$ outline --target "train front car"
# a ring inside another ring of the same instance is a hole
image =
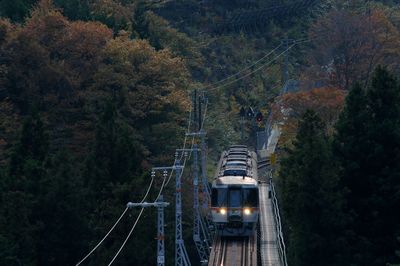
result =
[[[242,160],[246,165],[241,163],[229,164],[232,160],[228,157],[236,156],[234,160],[236,162],[241,159],[237,157],[237,149],[236,147],[224,152],[219,163],[216,176],[212,185],[212,193],[211,208],[213,221],[216,225],[219,234],[223,236],[248,236],[253,235],[258,221],[259,211],[258,186],[256,156],[254,152],[250,152],[246,149]]]

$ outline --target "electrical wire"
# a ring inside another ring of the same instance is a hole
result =
[[[282,46],[282,43],[276,47],[271,51],[267,54],[262,57],[254,62],[248,66],[242,69],[234,74],[231,75],[223,79],[205,87],[205,88],[212,87],[220,83],[222,83],[227,80],[234,77],[247,70],[258,64],[258,63],[262,61],[273,53]]]
[[[256,72],[268,66],[274,62],[277,59],[297,44],[295,43],[294,43],[282,52],[276,56],[271,60],[262,65],[254,70],[234,80],[218,86],[209,89],[209,91],[215,90],[226,86],[236,82],[255,73]]]
[[[166,182],[165,183],[166,179],[164,178],[161,188],[157,196],[156,201],[158,200],[164,189],[169,183],[172,177],[174,169],[173,169],[176,165],[178,159],[176,157],[173,164],[173,167],[168,178],[168,181]],[[192,110],[193,110],[192,106],[191,106],[189,114],[188,124],[187,129],[185,133],[185,136],[182,149],[185,149],[187,140],[187,133],[191,132],[190,131],[192,116]],[[180,158],[179,160],[181,161],[184,155],[184,153],[182,153]],[[186,164],[186,159],[185,162]],[[184,166],[183,167],[184,169]]]
[[[144,208],[142,207],[140,212],[127,236],[124,241],[123,243],[113,258],[108,265],[108,266],[112,265],[112,264],[118,256],[122,250],[132,234],[132,233],[141,217],[144,210]],[[156,201],[158,200],[162,192],[166,178],[164,176],[163,183],[163,184],[160,190],[156,199]],[[141,203],[143,203],[146,197],[147,197],[150,190],[148,189],[146,194],[144,198],[142,199]],[[152,177],[152,182],[154,179],[154,177]],[[171,172],[172,174],[172,171]]]
[[[75,265],[78,266],[88,258],[103,242],[109,235],[114,229],[119,222],[126,213],[129,208],[127,206],[121,215],[116,222],[107,233],[93,249],[80,261]],[[146,193],[141,202],[142,203],[146,199],[153,184],[154,178],[153,176],[152,178]]]
[[[77,266],[79,265],[88,258],[103,242],[113,230],[120,221],[125,214],[129,208],[127,206],[121,215],[116,222],[108,232],[94,248],[80,261],[75,265]]]
[[[144,210],[143,206],[135,222],[130,231],[125,239],[123,243],[113,258],[108,265],[108,266],[112,265],[112,264],[118,256],[124,247],[131,235],[136,226],[142,215]]]

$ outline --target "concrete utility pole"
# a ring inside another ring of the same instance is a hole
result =
[[[149,207],[156,207],[158,211],[156,212],[158,213],[157,217],[157,266],[164,266],[165,264],[165,247],[164,238],[165,240],[164,233],[164,208],[168,206],[170,204],[166,202],[163,202],[163,197],[161,194],[160,196],[156,202],[152,203],[145,202],[141,203],[135,203],[129,202],[127,205],[128,208],[140,207],[144,208]],[[153,177],[154,176],[154,172],[152,172]]]

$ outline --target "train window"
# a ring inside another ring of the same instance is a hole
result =
[[[247,166],[246,162],[240,161],[228,161],[226,164],[226,166]]]
[[[258,207],[258,190],[255,188],[246,188],[242,190],[243,200],[243,206],[256,207]]]
[[[246,176],[247,173],[246,170],[237,169],[234,169],[230,170],[225,170],[223,174],[225,176]]]
[[[211,206],[214,207],[219,207],[223,206],[226,207],[227,205],[227,190],[226,188],[222,188],[216,189],[218,188],[212,188],[211,202]]]
[[[240,189],[231,189],[229,192],[229,203],[230,207],[241,207],[241,193]]]

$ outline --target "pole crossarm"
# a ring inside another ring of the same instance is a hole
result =
[[[127,205],[128,208],[140,207],[144,208],[149,207],[165,207],[169,206],[169,203],[167,202],[156,202],[150,203],[146,202],[140,203],[136,203],[128,202]]]
[[[205,136],[206,134],[206,132],[202,130],[198,131],[200,132],[191,132],[184,134],[187,136]]]
[[[169,170],[174,170],[181,169],[184,167],[181,165],[173,165],[175,166],[161,167],[154,167],[152,168],[152,172],[160,171]]]
[[[192,148],[188,149],[190,148],[186,148],[184,149],[176,149],[176,152],[189,152],[196,151],[200,151],[200,149],[196,148]]]

